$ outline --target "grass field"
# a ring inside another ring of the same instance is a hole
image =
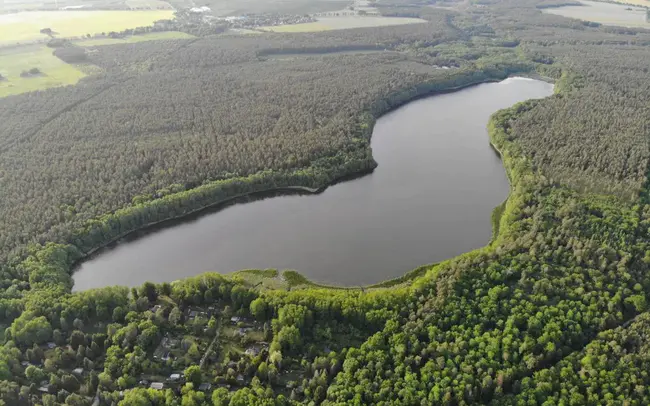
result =
[[[0,97],[53,87],[74,84],[86,75],[74,66],[65,63],[56,57],[52,55],[52,49],[39,45],[23,47],[9,51],[0,50],[0,73],[6,80],[0,81]],[[35,66],[44,74],[41,76],[24,78],[20,76],[21,72],[34,68]]]
[[[627,4],[633,4],[631,5],[650,7],[650,0],[610,0],[616,3]]]
[[[150,10],[148,11],[48,11],[26,12],[0,15],[0,45],[4,45],[46,39],[46,35],[39,33],[42,28],[50,28],[60,37],[76,37],[91,34],[114,31],[121,31],[125,29],[151,25],[155,20],[173,18],[173,10]]]
[[[646,19],[646,13],[645,9],[635,9],[627,10],[631,7],[619,4],[588,1],[581,1],[582,6],[565,6],[554,8],[546,8],[542,12],[578,19],[600,23],[606,25],[631,27],[650,28],[650,24]]]
[[[397,25],[417,23],[422,23],[426,21],[415,18],[387,17],[363,16],[343,16],[341,17],[328,17],[318,18],[316,22],[300,24],[277,26],[261,27],[262,30],[274,32],[309,32],[366,27],[375,27]]]
[[[119,39],[111,38],[95,38],[91,39],[74,41],[75,44],[81,46],[94,46],[107,45],[131,43],[135,43],[154,40],[177,39],[185,39],[196,38],[189,34],[181,32],[157,32],[141,35],[137,35]]]

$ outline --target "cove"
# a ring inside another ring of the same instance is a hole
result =
[[[137,286],[146,281],[158,282],[171,281],[209,271],[226,273],[242,269],[294,269],[313,281],[327,284],[353,286],[372,284],[400,276],[419,265],[441,261],[485,245],[491,238],[491,211],[508,196],[509,186],[499,155],[490,147],[486,127],[490,115],[498,110],[528,99],[545,97],[552,94],[553,86],[545,82],[524,78],[510,78],[498,83],[488,83],[411,102],[377,120],[372,134],[371,147],[378,166],[372,174],[334,185],[317,195],[283,195],[230,206],[148,233],[137,239],[120,242],[102,250],[79,266],[73,276],[75,291],[113,285]]]

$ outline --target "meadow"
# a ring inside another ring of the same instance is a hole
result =
[[[356,28],[389,26],[420,23],[426,22],[424,20],[416,18],[360,16],[342,16],[340,17],[326,17],[318,18],[316,22],[300,24],[287,25],[277,26],[261,27],[262,30],[274,32],[310,32],[345,29]]]
[[[52,29],[57,37],[67,38],[114,31],[118,32],[126,29],[152,25],[154,21],[173,18],[173,10],[148,10],[146,11],[46,11],[24,12],[0,15],[0,46],[19,43],[35,42],[49,38],[40,32],[41,29],[48,28]]]
[[[645,9],[634,8],[621,4],[606,3],[587,1],[581,1],[582,6],[566,6],[544,9],[543,12],[588,21],[596,22],[605,25],[645,28],[650,28],[650,22],[647,21]],[[650,2],[642,0],[637,1],[643,1],[648,5]]]
[[[77,68],[62,61],[52,54],[53,50],[43,45],[32,45],[13,49],[0,49],[0,73],[4,79],[0,81],[0,97],[8,96],[53,87],[75,84],[86,75]],[[43,73],[39,76],[21,77],[21,73],[36,67]]]
[[[167,31],[165,32],[157,32],[131,36],[124,38],[96,38],[74,41],[75,45],[87,47],[94,46],[109,45],[120,44],[135,43],[154,40],[183,39],[189,39],[195,37],[187,33],[172,31]]]

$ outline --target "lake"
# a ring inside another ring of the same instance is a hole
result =
[[[491,211],[508,196],[509,186],[501,160],[489,144],[486,126],[490,115],[498,110],[528,99],[552,95],[553,86],[545,82],[522,78],[513,78],[497,83],[488,83],[412,102],[380,118],[374,128],[371,145],[378,166],[372,174],[332,186],[320,194],[279,196],[231,206],[148,234],[135,240],[116,244],[83,263],[74,275],[75,291],[111,285],[137,286],[146,281],[160,282],[171,281],[209,271],[225,273],[248,268],[296,269],[311,280],[334,285],[368,285],[400,276],[419,265],[437,262],[486,245],[491,237]]]
[[[645,8],[634,6],[588,1],[580,1],[583,6],[567,6],[548,8],[543,9],[543,12],[578,19],[600,23],[605,25],[631,27],[650,28],[650,22],[648,22]],[[650,6],[650,1],[647,5]]]

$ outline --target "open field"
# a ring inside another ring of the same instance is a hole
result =
[[[42,28],[51,28],[60,37],[76,37],[91,34],[114,31],[121,31],[125,29],[151,25],[156,20],[173,18],[173,10],[156,10],[154,11],[48,11],[24,12],[0,15],[0,45],[35,41],[47,39],[46,35],[39,33]]]
[[[387,26],[420,23],[426,22],[425,20],[414,18],[390,17],[360,16],[345,16],[341,17],[326,17],[318,18],[317,22],[301,24],[279,26],[261,27],[262,30],[274,32],[309,32],[355,28]]]
[[[650,7],[650,0],[610,0],[613,2],[623,4],[629,4],[633,5],[646,7]]]
[[[77,83],[85,74],[73,66],[65,63],[52,54],[52,50],[44,46],[35,45],[14,50],[0,52],[0,74],[7,79],[0,81],[0,97],[8,96],[26,92]],[[21,77],[21,73],[35,67],[39,69],[44,75],[31,77]]]
[[[631,27],[650,28],[650,24],[647,20],[645,9],[632,9],[628,6],[609,3],[605,3],[589,1],[580,1],[584,6],[566,6],[544,9],[543,12],[578,19],[600,23],[606,25]]]
[[[149,33],[141,35],[136,35],[124,38],[95,38],[84,40],[74,41],[74,45],[85,46],[94,46],[118,44],[135,43],[155,40],[178,39],[189,39],[195,37],[187,33],[170,31],[168,32],[161,32]]]

